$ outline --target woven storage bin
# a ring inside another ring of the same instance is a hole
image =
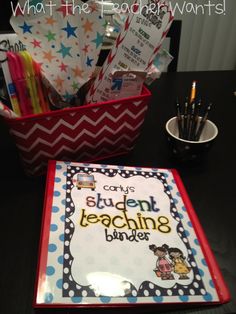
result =
[[[141,95],[129,98],[77,107],[70,108],[37,115],[33,115],[14,119],[6,119],[8,126],[18,148],[23,165],[27,174],[32,175],[36,175],[42,173],[46,170],[48,159],[67,160],[89,162],[98,159],[107,158],[119,154],[126,153],[133,149],[136,139],[140,133],[140,129],[143,123],[151,94],[148,90],[144,87]]]

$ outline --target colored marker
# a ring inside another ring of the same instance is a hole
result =
[[[33,113],[37,114],[42,112],[41,108],[40,107],[39,97],[38,96],[34,70],[32,57],[31,56],[27,51],[21,51],[19,53],[23,63],[24,67],[26,81],[30,96],[32,105],[33,107]]]
[[[46,112],[50,110],[49,107],[49,106],[44,96],[43,90],[42,79],[40,68],[40,65],[34,61],[33,62],[34,70],[35,74],[35,78],[37,87],[38,95],[42,112]]]
[[[11,103],[13,111],[15,112],[18,117],[19,115],[20,117],[21,113],[15,87],[14,83],[13,83],[9,68],[7,60],[7,51],[0,49],[0,57],[3,61],[1,64],[8,93]]]
[[[14,85],[15,85],[18,98],[19,102],[20,110],[22,114],[23,115],[27,115],[33,113],[31,102],[28,92],[27,88],[26,81],[24,74],[24,70],[22,62],[20,57],[18,54],[7,51],[7,57],[9,68]]]

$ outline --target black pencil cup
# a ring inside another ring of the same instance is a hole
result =
[[[177,117],[173,117],[168,120],[165,127],[166,129],[166,134],[171,153],[173,157],[179,161],[184,162],[194,162],[202,160],[206,157],[207,153],[212,146],[218,133],[218,130],[215,124],[211,120],[206,120],[205,125],[199,140],[197,141],[186,140],[179,137],[178,122]]]

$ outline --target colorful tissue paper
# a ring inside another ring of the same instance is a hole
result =
[[[34,60],[40,64],[43,75],[62,98],[63,100],[68,101],[74,96],[82,85],[89,80],[93,73],[96,65],[102,44],[103,37],[105,29],[104,27],[105,21],[101,13],[101,8],[99,4],[91,0],[85,3],[79,0],[75,1],[59,0],[48,1],[38,0],[33,0],[29,1],[20,0],[14,10],[10,21],[13,28],[18,35],[20,39],[32,56]]]

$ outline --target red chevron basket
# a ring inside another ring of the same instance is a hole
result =
[[[82,161],[89,162],[98,159],[106,158],[131,151],[140,132],[141,127],[144,120],[151,93],[144,87],[141,95],[136,97],[132,97],[125,99],[65,109],[42,114],[29,116],[15,119],[6,119],[7,123],[18,147],[22,161],[27,174],[32,175],[43,173],[46,169],[48,159]]]

